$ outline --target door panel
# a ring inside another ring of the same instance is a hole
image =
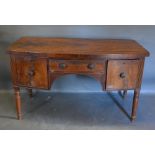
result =
[[[14,83],[24,86],[34,87],[41,88],[48,88],[48,80],[47,67],[47,63],[46,59],[32,59],[29,57],[20,57],[16,58],[13,58],[11,59],[13,71],[17,73],[13,73],[13,77]]]
[[[140,73],[140,69],[141,61],[137,60],[111,60],[109,61],[108,62],[107,74],[106,89],[108,90],[127,89],[133,89],[137,87],[138,85]]]

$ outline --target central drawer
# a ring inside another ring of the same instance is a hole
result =
[[[49,66],[50,72],[56,72],[73,73],[81,73],[90,72],[101,73],[105,72],[105,61],[103,60],[92,60],[94,61],[88,60],[50,60],[49,62]]]

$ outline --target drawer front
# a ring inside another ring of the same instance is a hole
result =
[[[12,56],[11,61],[13,78],[13,82],[17,85],[25,86],[29,87],[44,88],[48,88],[47,63],[48,62],[44,59],[32,59],[29,57],[21,57],[13,58]]]
[[[76,60],[50,60],[49,63],[50,72],[56,72],[73,73],[81,73],[85,72],[83,73],[90,72],[101,73],[105,72],[105,63],[104,59],[103,61],[95,60],[97,61],[92,61],[78,60],[80,61]]]
[[[141,65],[142,65],[140,60],[110,60],[109,62],[108,60],[107,77],[106,84],[106,88],[107,90],[128,89],[132,89],[136,88],[139,84],[139,79],[141,75]]]

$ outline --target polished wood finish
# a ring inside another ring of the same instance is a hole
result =
[[[29,54],[34,55],[55,58],[53,59],[59,58],[66,59],[71,58],[69,59],[88,58],[93,58],[91,59],[97,58],[102,59],[100,58],[121,59],[137,58],[142,57],[149,56],[149,54],[146,49],[145,49],[135,41],[134,40],[116,39],[77,39],[55,38],[48,38],[28,37],[23,37],[12,44],[8,50],[8,53],[13,54],[11,53],[18,54],[25,54],[23,55]]]
[[[61,72],[63,71],[65,73],[70,73],[74,72],[73,73],[77,72],[81,73],[84,72],[82,73],[91,72],[105,72],[105,61],[101,60],[103,61],[97,61],[99,60],[94,61],[84,60],[80,61],[74,60],[50,60],[49,65],[51,73],[52,72]]]
[[[136,114],[138,106],[139,98],[140,93],[140,89],[138,89],[134,90],[133,104],[132,109],[131,119],[132,121],[136,119]]]
[[[137,88],[137,86],[139,83],[138,78],[136,77],[141,76],[141,72],[139,68],[140,68],[141,64],[141,61],[139,60],[111,60],[109,61],[108,62],[107,76],[107,80],[106,89],[109,90],[128,89],[132,89]]]
[[[39,89],[50,89],[52,84],[54,80],[61,76],[68,74],[77,74],[90,76],[94,78],[100,82],[103,90],[109,91],[114,90],[120,91],[124,90],[124,97],[127,93],[127,90],[131,89],[135,91],[134,95],[133,106],[131,117],[132,121],[136,116],[136,114],[143,72],[145,57],[149,56],[149,52],[134,40],[112,39],[78,39],[56,38],[45,38],[29,37],[25,37],[18,40],[10,46],[7,52],[10,54],[11,64],[11,69],[13,85],[15,89],[17,112],[18,119],[21,119],[21,105],[20,100],[19,87],[26,87],[29,91],[30,97],[32,94],[32,88]]]
[[[16,100],[16,107],[17,115],[17,119],[21,120],[22,118],[21,105],[20,91],[20,88],[18,87],[14,87]]]
[[[47,73],[47,61],[45,59],[39,58],[33,58],[29,56],[23,57],[18,57],[12,56],[11,59],[12,67],[14,71],[13,75],[14,83],[15,83],[21,86],[32,87],[36,87],[41,88],[48,89],[48,83],[47,78],[48,80]]]

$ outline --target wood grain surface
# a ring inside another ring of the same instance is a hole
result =
[[[135,41],[134,40],[114,39],[77,39],[57,38],[49,38],[29,37],[23,37],[11,45],[8,50],[8,53],[24,54],[28,54],[30,53],[36,55],[34,54],[39,54],[43,56],[58,58],[80,58],[84,57],[85,58],[87,57],[92,58],[96,57],[97,58],[107,57],[108,58],[129,58],[142,57],[149,56],[149,52],[145,49],[139,44]]]
[[[32,96],[32,88],[37,89],[50,89],[54,81],[61,76],[68,74],[77,74],[90,76],[94,78],[100,82],[103,90],[111,91],[114,90],[124,90],[124,96],[126,96],[128,90],[133,89],[134,93],[133,104],[131,116],[131,120],[134,120],[136,117],[136,112],[138,107],[139,97],[142,80],[144,65],[145,57],[149,56],[149,52],[140,45],[140,44],[133,40],[115,39],[79,39],[57,38],[43,38],[29,37],[25,37],[18,40],[10,46],[7,52],[10,54],[11,62],[11,69],[13,85],[15,89],[16,102],[17,112],[17,118],[21,120],[21,110],[20,87],[26,87],[29,91],[29,95]]]

